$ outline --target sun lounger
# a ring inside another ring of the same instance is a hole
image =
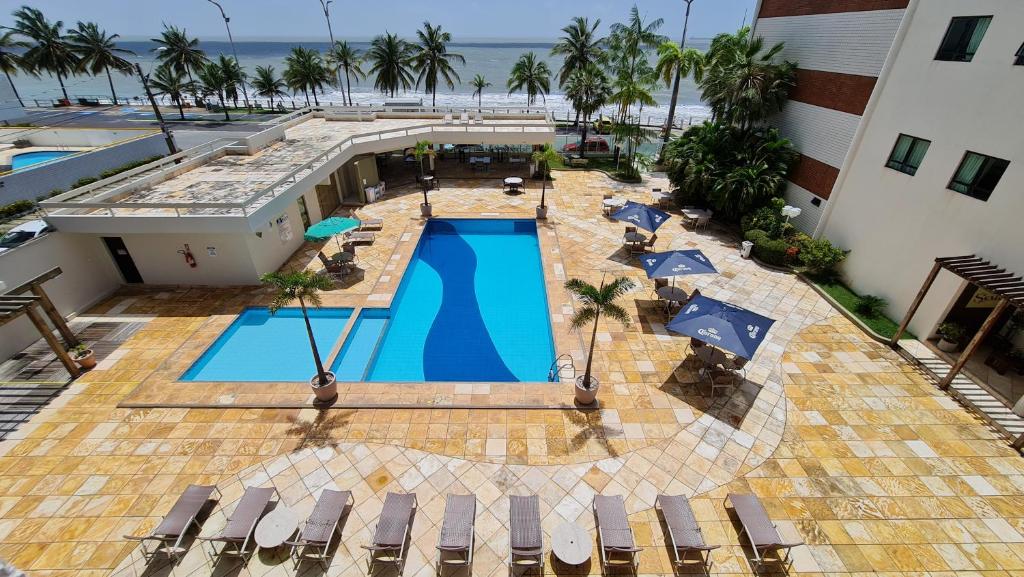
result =
[[[462,112],[459,119],[459,123],[464,124],[469,124],[470,119],[469,116],[468,112]]]
[[[193,524],[198,531],[200,527],[197,517],[203,508],[209,503],[218,501],[221,496],[219,490],[214,486],[190,485],[179,497],[171,509],[158,526],[145,536],[134,536],[124,535],[126,539],[140,541],[143,555],[147,561],[161,551],[172,559],[180,556],[185,553],[185,549],[181,547],[182,541],[188,530]],[[152,550],[147,550],[146,541],[157,541],[157,546]]]
[[[292,547],[292,556],[297,568],[303,558],[312,558],[317,560],[326,571],[328,564],[328,552],[333,538],[338,530],[340,520],[346,507],[352,499],[351,492],[325,489],[317,501],[312,512],[300,530],[297,539],[285,542]]]
[[[443,117],[443,124],[453,124],[453,117],[451,113],[445,113]]]
[[[632,530],[629,525],[623,499],[620,495],[611,496],[595,495],[593,505],[596,518],[600,553],[602,566],[607,569],[613,566],[622,566],[628,564],[635,574],[638,568],[638,553],[642,550],[636,546]],[[618,558],[622,554],[626,555],[625,559]]]
[[[472,574],[472,563],[475,540],[475,521],[476,499],[475,495],[451,495],[447,496],[445,512],[436,548],[438,552],[436,570],[439,576],[443,565],[465,565],[468,569],[468,573]],[[455,558],[445,557],[446,553],[454,554]]]
[[[542,576],[544,572],[544,560],[543,537],[539,505],[539,499],[538,495],[524,496],[509,495],[510,515],[510,554],[509,561],[510,573],[513,566],[524,566],[537,565]]]
[[[787,565],[790,561],[789,550],[794,547],[805,544],[801,542],[785,542],[779,534],[775,525],[770,519],[763,505],[758,497],[752,494],[735,494],[729,493],[726,499],[732,504],[733,508],[743,527],[741,535],[745,533],[753,548],[755,569],[761,567],[765,562],[763,555],[766,551],[771,550],[786,549],[786,555],[778,561]]]
[[[394,493],[388,492],[375,529],[372,545],[362,547],[370,551],[368,562],[368,570],[372,573],[372,566],[375,561],[383,561],[393,563],[401,574],[404,565],[406,554],[406,540],[410,531],[414,512],[417,506],[416,494]]]
[[[709,572],[711,565],[710,551],[717,549],[718,545],[710,546],[705,541],[692,509],[686,497],[680,496],[657,495],[655,507],[660,507],[666,525],[674,556],[674,563],[678,566],[683,566],[689,553],[696,552],[702,563],[705,573]]]
[[[229,517],[226,525],[219,534],[213,537],[200,537],[201,540],[211,542],[211,560],[219,556],[234,556],[245,560],[256,550],[255,545],[250,552],[248,547],[257,523],[262,517],[273,495],[277,493],[277,488],[247,487],[239,502]],[[222,548],[218,551],[216,547],[217,542],[223,544]]]
[[[367,242],[372,243],[375,239],[375,235],[373,232],[363,231],[352,232],[346,233],[345,238],[345,243],[352,243]]]
[[[374,218],[370,219],[365,219],[361,220],[358,229],[360,231],[377,230],[381,230],[383,227],[383,219],[379,218]]]

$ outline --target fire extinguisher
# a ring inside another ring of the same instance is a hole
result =
[[[185,260],[189,267],[193,268],[197,268],[197,263],[195,258],[188,244],[184,244],[184,250],[178,250],[177,252],[183,255]]]

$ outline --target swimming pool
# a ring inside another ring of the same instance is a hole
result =
[[[33,152],[22,153],[13,156],[11,162],[11,168],[13,171],[24,169],[33,165],[70,155],[76,153],[69,151],[35,151]]]

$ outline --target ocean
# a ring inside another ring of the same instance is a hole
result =
[[[483,106],[517,106],[526,104],[526,95],[521,93],[508,94],[506,83],[511,68],[521,54],[532,51],[546,61],[554,74],[561,65],[561,60],[550,56],[551,43],[539,42],[454,42],[448,45],[451,52],[462,54],[466,60],[465,66],[456,66],[462,82],[451,91],[445,87],[437,93],[437,106],[468,106],[477,105],[468,82],[477,74],[481,74],[493,85],[484,91]],[[240,41],[235,43],[240,64],[251,75],[256,66],[273,66],[280,76],[284,68],[284,59],[292,46],[301,45],[324,52],[329,46],[329,42],[268,42]],[[42,106],[62,96],[57,80],[45,74],[37,78],[20,74],[13,79],[27,106],[38,100]],[[691,79],[685,79],[681,82],[676,122],[698,121],[708,116],[708,109],[700,102],[698,90]],[[106,75],[93,77],[83,75],[64,80],[71,97],[110,97]],[[660,106],[643,108],[642,120],[655,125],[664,121],[671,95],[670,90],[660,83],[653,94]],[[148,41],[125,41],[118,44],[138,55],[129,59],[140,64],[148,74],[155,66],[152,50],[156,45]],[[372,78],[351,83],[353,100],[361,104],[381,104],[385,96],[373,89]],[[114,85],[119,98],[145,96],[137,76],[114,75]],[[546,104],[560,119],[571,113],[571,107],[557,87],[557,79],[552,80],[552,94],[547,96]],[[201,41],[201,47],[211,59],[222,53],[231,56],[231,45],[223,41]],[[420,91],[413,90],[395,97],[408,98],[422,98],[424,105],[430,105],[431,96]],[[328,88],[328,95],[319,99],[341,104],[342,96],[338,88]],[[707,50],[709,39],[692,39],[687,45],[703,50]],[[369,42],[350,42],[354,47],[364,52],[369,48]],[[305,105],[300,93],[295,99],[296,104]]]

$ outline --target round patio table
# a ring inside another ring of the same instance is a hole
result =
[[[707,366],[722,366],[729,361],[726,353],[711,345],[697,348],[695,352],[698,358]]]
[[[641,243],[646,241],[647,237],[643,233],[637,232],[628,232],[624,234],[624,240],[629,243]]]
[[[554,555],[563,562],[570,565],[581,565],[590,559],[592,548],[592,543],[590,535],[583,527],[574,523],[564,522],[556,528],[551,537],[551,548]]]
[[[669,302],[682,302],[688,299],[689,295],[685,290],[679,287],[671,286],[666,286],[658,289],[657,294],[660,298]]]
[[[625,205],[626,201],[624,198],[614,197],[612,198],[604,199],[602,204],[606,207],[620,207]]]
[[[518,192],[523,183],[523,179],[520,177],[506,177],[503,182],[505,186],[509,188],[511,192]]]
[[[254,537],[257,544],[262,548],[274,548],[280,546],[297,531],[300,519],[296,512],[286,506],[280,505],[264,516],[255,528]]]
[[[355,254],[350,252],[341,252],[333,254],[331,260],[338,263],[349,263],[355,261]]]

